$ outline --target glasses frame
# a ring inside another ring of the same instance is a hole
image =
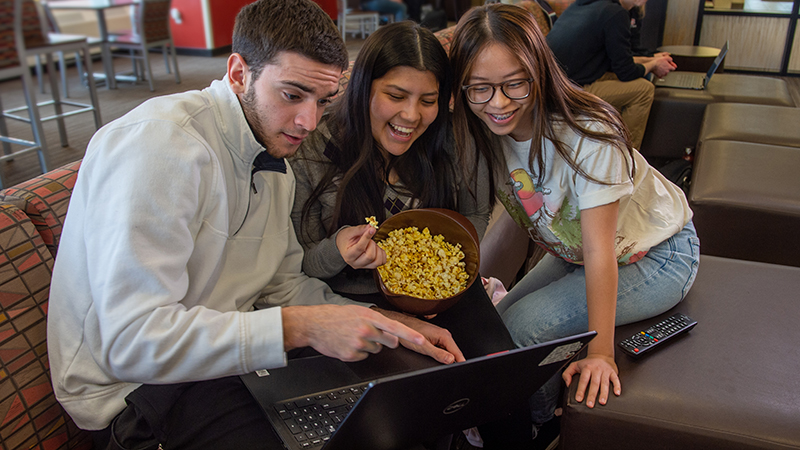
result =
[[[473,104],[484,104],[490,102],[495,96],[497,88],[500,87],[501,92],[510,100],[521,100],[529,97],[531,92],[530,85],[534,80],[533,78],[520,78],[508,80],[500,83],[478,83],[462,86],[461,90],[465,92],[466,97],[469,102]],[[505,90],[505,86],[506,84],[520,81],[526,81],[529,85],[529,91],[525,96],[519,97],[513,97],[508,95]],[[467,91],[471,88],[477,86],[490,86],[492,89],[492,94],[486,101],[480,102],[473,101]]]

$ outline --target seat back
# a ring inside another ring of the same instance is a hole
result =
[[[46,30],[50,32],[60,33],[62,32],[53,11],[49,6],[48,1],[43,3],[39,3],[39,10],[43,21],[45,22]]]
[[[13,204],[23,211],[30,219],[52,255],[55,258],[65,217],[69,203],[71,191],[74,187],[81,161],[79,160],[9,188],[0,191],[0,201]]]
[[[542,6],[538,1],[528,0],[525,0],[515,3],[516,5],[524,8],[533,14],[540,29],[543,35],[547,36],[552,26],[552,17]]]
[[[134,20],[136,23],[136,30],[143,43],[150,43],[167,40],[171,40],[170,17],[171,0],[140,0],[137,4],[134,10]]]
[[[54,260],[34,226],[24,212],[11,204],[0,202],[0,440],[4,449],[18,450],[35,448],[46,449],[72,449],[89,450],[93,447],[90,435],[76,427],[72,420],[56,400],[50,376],[46,340],[46,328],[50,280]]]
[[[42,46],[45,42],[45,37],[42,28],[42,23],[34,0],[0,0],[0,69],[5,68],[19,66],[20,62],[19,54],[24,52],[24,48]]]

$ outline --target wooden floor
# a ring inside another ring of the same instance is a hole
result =
[[[104,87],[99,87],[98,94],[103,123],[107,123],[121,116],[150,97],[204,88],[213,80],[221,78],[226,70],[227,55],[214,57],[178,56],[182,83],[176,84],[173,74],[167,74],[161,54],[150,54],[156,92],[150,92],[147,83],[120,83],[116,90],[109,90]],[[69,146],[60,147],[56,121],[48,121],[44,125],[51,170],[82,158],[88,143],[95,130],[92,114],[79,114],[66,119]],[[3,185],[7,187],[41,174],[38,158],[32,154],[19,157],[10,162],[0,163]],[[0,94],[2,98],[2,107],[6,109],[24,105],[21,80],[0,81]],[[88,90],[80,84],[76,69],[72,66],[68,72],[70,100],[89,102]],[[32,139],[30,124],[6,119],[10,136]],[[786,77],[790,90],[796,105],[800,106],[800,77]],[[352,57],[359,51],[363,40],[348,38],[347,45]],[[121,58],[114,61],[116,70],[122,72],[130,69],[130,61]],[[38,93],[37,101],[49,100],[50,95]],[[100,71],[101,65],[98,60],[93,65],[96,71]],[[43,109],[43,117],[52,113],[52,109]]]

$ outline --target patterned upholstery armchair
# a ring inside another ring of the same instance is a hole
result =
[[[13,204],[23,211],[30,219],[52,255],[55,258],[60,237],[64,218],[65,218],[71,192],[74,187],[81,161],[79,160],[12,187],[0,191],[0,201]]]
[[[26,213],[12,204],[0,201],[0,446],[3,450],[40,449],[92,449],[92,442],[88,433],[77,428],[55,398],[50,377],[46,341],[46,327],[49,287],[54,258],[38,231]]]

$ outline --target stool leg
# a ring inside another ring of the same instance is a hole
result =
[[[0,99],[0,136],[9,137],[7,126],[5,121],[5,117],[3,114],[2,103]],[[3,141],[2,143],[3,151],[4,155],[12,155],[12,150],[10,142]]]
[[[46,53],[46,60],[50,82],[54,108],[55,112],[54,116],[57,122],[62,147],[67,147],[68,143],[66,129],[64,122],[63,111],[57,80],[53,75],[55,72],[55,66],[52,55],[51,53]]]
[[[181,80],[180,79],[180,75],[177,60],[176,48],[175,47],[174,42],[170,41],[170,45],[169,43],[172,60],[172,61],[174,68],[176,83],[180,84]]]
[[[99,129],[102,125],[101,113],[100,113],[98,97],[97,91],[93,75],[91,70],[92,64],[89,46],[87,45],[83,47],[83,54],[85,66],[87,67],[87,73],[86,78],[90,96],[90,100],[93,108],[93,112],[96,128]],[[76,59],[80,62],[80,57]]]
[[[83,64],[81,61],[81,57],[79,52],[75,52],[75,59],[80,81],[82,84],[86,82],[86,78],[83,71]]]
[[[62,86],[64,94],[64,98],[69,98],[69,94],[67,80],[67,66],[65,58],[64,52],[58,52],[59,65],[60,69],[60,74]]]
[[[132,70],[134,74],[134,76],[138,81],[139,77],[139,66],[137,66],[138,60],[137,62],[136,54],[135,50],[131,49],[130,48],[129,53],[132,64]]]
[[[41,56],[36,54],[35,59],[35,69],[37,77],[37,82],[40,93],[44,94],[46,93],[42,77],[44,76],[43,71],[43,67],[41,61]]]
[[[49,163],[47,155],[47,146],[41,120],[41,116],[38,109],[38,105],[29,71],[23,71],[23,88],[27,105],[29,109],[30,121],[35,142],[40,147],[38,152],[41,169],[44,174],[48,171]]]
[[[148,54],[148,49],[145,47],[142,48],[143,61],[147,75],[148,79],[149,87],[151,91],[154,91],[154,87],[153,78],[150,65]]]
[[[116,89],[116,83],[114,66],[113,57],[108,43],[103,43],[102,52],[102,58],[104,69],[106,76],[106,83],[107,89]]]
[[[161,49],[167,73],[171,75],[171,69],[169,61],[169,56],[167,52],[167,45],[165,45],[161,47]]]

